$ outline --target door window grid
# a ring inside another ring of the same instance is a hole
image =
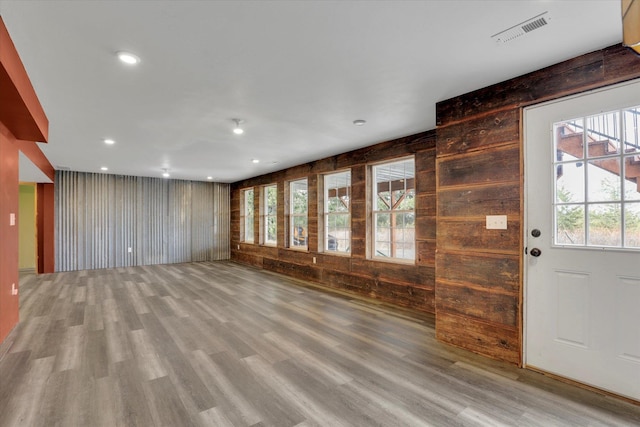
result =
[[[308,189],[307,178],[289,182],[289,247],[303,250],[307,249],[308,241]]]
[[[254,191],[252,187],[251,189],[246,189],[242,191],[241,223],[243,228],[241,232],[242,241],[249,243],[254,243]]]
[[[262,204],[263,208],[261,217],[262,221],[261,234],[262,238],[261,239],[262,244],[272,246],[277,245],[277,184],[264,186],[262,190]]]
[[[351,233],[350,198],[351,176],[349,171],[345,171],[332,174],[328,174],[324,176],[324,249],[327,252],[340,253],[346,254],[350,253]]]
[[[554,243],[560,246],[577,246],[596,248],[640,249],[640,139],[639,131],[640,106],[554,123],[554,135],[555,159],[553,168],[555,176]]]
[[[372,219],[373,223],[372,232],[372,258],[402,261],[415,260],[415,172],[414,159],[410,158],[393,162],[372,166]]]

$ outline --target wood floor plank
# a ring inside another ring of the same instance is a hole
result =
[[[150,313],[141,316],[144,327],[157,352],[159,352],[171,379],[176,387],[192,402],[199,412],[215,406],[215,401],[209,392],[198,374],[189,362],[187,356],[179,347],[171,337],[158,318]]]
[[[121,426],[142,427],[155,425],[151,412],[145,391],[145,385],[147,381],[139,370],[135,360],[125,360],[115,363],[112,367],[112,376],[114,380],[113,390],[115,398],[113,400],[113,417],[116,421],[116,425]]]
[[[191,364],[197,369],[210,392],[218,403],[216,407],[221,409],[222,413],[235,425],[256,425],[262,421],[262,417],[260,413],[237,387],[233,378],[228,378],[226,373],[219,368],[207,354],[200,350],[196,350],[192,354]]]
[[[432,316],[363,299],[277,274],[224,261],[83,271],[21,276],[21,321],[0,348],[0,427],[65,426],[253,426],[367,426],[640,426],[640,406],[584,389],[437,342]]]
[[[160,377],[145,383],[145,389],[149,402],[153,419],[156,426],[185,426],[183,427],[197,426],[198,424],[187,411],[176,390],[169,377]]]
[[[260,415],[261,421],[266,425],[294,425],[304,420],[304,418],[291,401],[282,398],[278,393],[274,393],[273,388],[261,378],[255,375],[253,371],[245,364],[246,359],[239,359],[225,352],[214,354],[209,356],[212,361],[227,378],[233,381],[234,386],[244,397]]]

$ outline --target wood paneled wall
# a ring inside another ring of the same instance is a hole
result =
[[[640,77],[640,57],[622,46],[613,46],[498,84],[441,102],[437,104],[437,184],[436,333],[439,340],[494,358],[520,364],[522,343],[522,286],[524,193],[523,188],[523,166],[522,107]],[[485,215],[507,215],[508,230],[485,230]]]
[[[388,142],[232,184],[231,201],[232,259],[237,261],[397,304],[436,313],[436,334],[441,341],[491,357],[517,364],[522,362],[523,217],[524,213],[523,172],[522,107],[640,77],[640,58],[622,46],[614,46],[572,59],[523,76],[438,103],[436,130]],[[366,164],[400,157],[408,154],[416,155],[416,228],[418,260],[411,266],[367,260]],[[315,251],[318,242],[317,203],[310,203],[309,220],[309,252],[301,252],[284,248],[284,197],[285,181],[308,176],[310,200],[317,200],[317,175],[351,167],[352,178],[352,257],[328,255]],[[258,243],[259,186],[278,183],[279,197],[278,248],[240,242],[240,190],[250,187],[256,188],[255,239]],[[507,215],[507,230],[485,230],[485,215]]]
[[[435,130],[394,140],[265,175],[231,184],[231,256],[233,260],[302,279],[314,281],[327,286],[427,312],[434,312],[435,250],[436,235],[435,230]],[[402,157],[414,154],[416,166],[416,262],[412,265],[375,261],[366,258],[367,227],[366,180],[368,164]],[[352,226],[351,256],[327,254],[317,251],[319,239],[318,184],[320,175],[346,169],[351,169],[351,204]],[[308,179],[309,202],[308,251],[303,252],[285,247],[284,203],[286,182],[304,177]],[[278,184],[278,247],[259,246],[259,212],[262,204],[260,186],[274,183]],[[240,242],[240,212],[241,190],[254,187],[255,207],[255,245]],[[314,256],[318,262],[313,263]]]

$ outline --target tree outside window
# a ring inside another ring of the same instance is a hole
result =
[[[290,198],[289,203],[289,244],[291,248],[302,249],[307,249],[308,245],[308,187],[307,178],[289,182],[289,194]]]
[[[262,200],[264,201],[263,206],[262,215],[262,243],[265,245],[269,245],[273,246],[277,245],[277,184],[263,186],[263,195]]]
[[[324,176],[324,251],[328,252],[343,253],[349,253],[351,244],[351,213],[350,209],[351,185],[351,175],[350,171],[344,171]]]
[[[242,241],[249,243],[254,243],[254,191],[252,187],[251,189],[246,189],[242,191],[242,198],[241,221],[242,228],[241,233]]]

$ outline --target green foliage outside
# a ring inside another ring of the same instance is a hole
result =
[[[266,213],[265,224],[266,232],[265,241],[271,243],[275,243],[277,240],[277,223],[276,219],[277,213],[277,186],[270,186],[265,189],[266,197]]]
[[[377,202],[377,211],[405,211],[402,217],[404,220],[404,227],[411,228],[415,227],[415,190],[404,191],[406,190],[399,190],[401,191],[387,192],[378,193]],[[378,214],[376,221],[379,228],[389,227],[391,215]],[[396,202],[400,200],[396,207],[392,210],[392,202]]]
[[[591,204],[589,212],[589,225],[590,241],[599,244],[619,245],[622,231],[622,205],[620,195],[621,191],[618,183],[613,183],[610,179],[605,179],[600,182],[606,200],[612,201],[599,204]],[[558,206],[556,210],[556,222],[558,243],[584,244],[585,222],[584,204],[568,204]],[[625,213],[625,231],[627,235],[640,232],[640,214],[628,208]],[[570,203],[573,199],[572,193],[563,187],[559,187],[557,191],[557,199],[563,203]],[[632,188],[627,191],[627,199],[631,198],[636,189]]]

